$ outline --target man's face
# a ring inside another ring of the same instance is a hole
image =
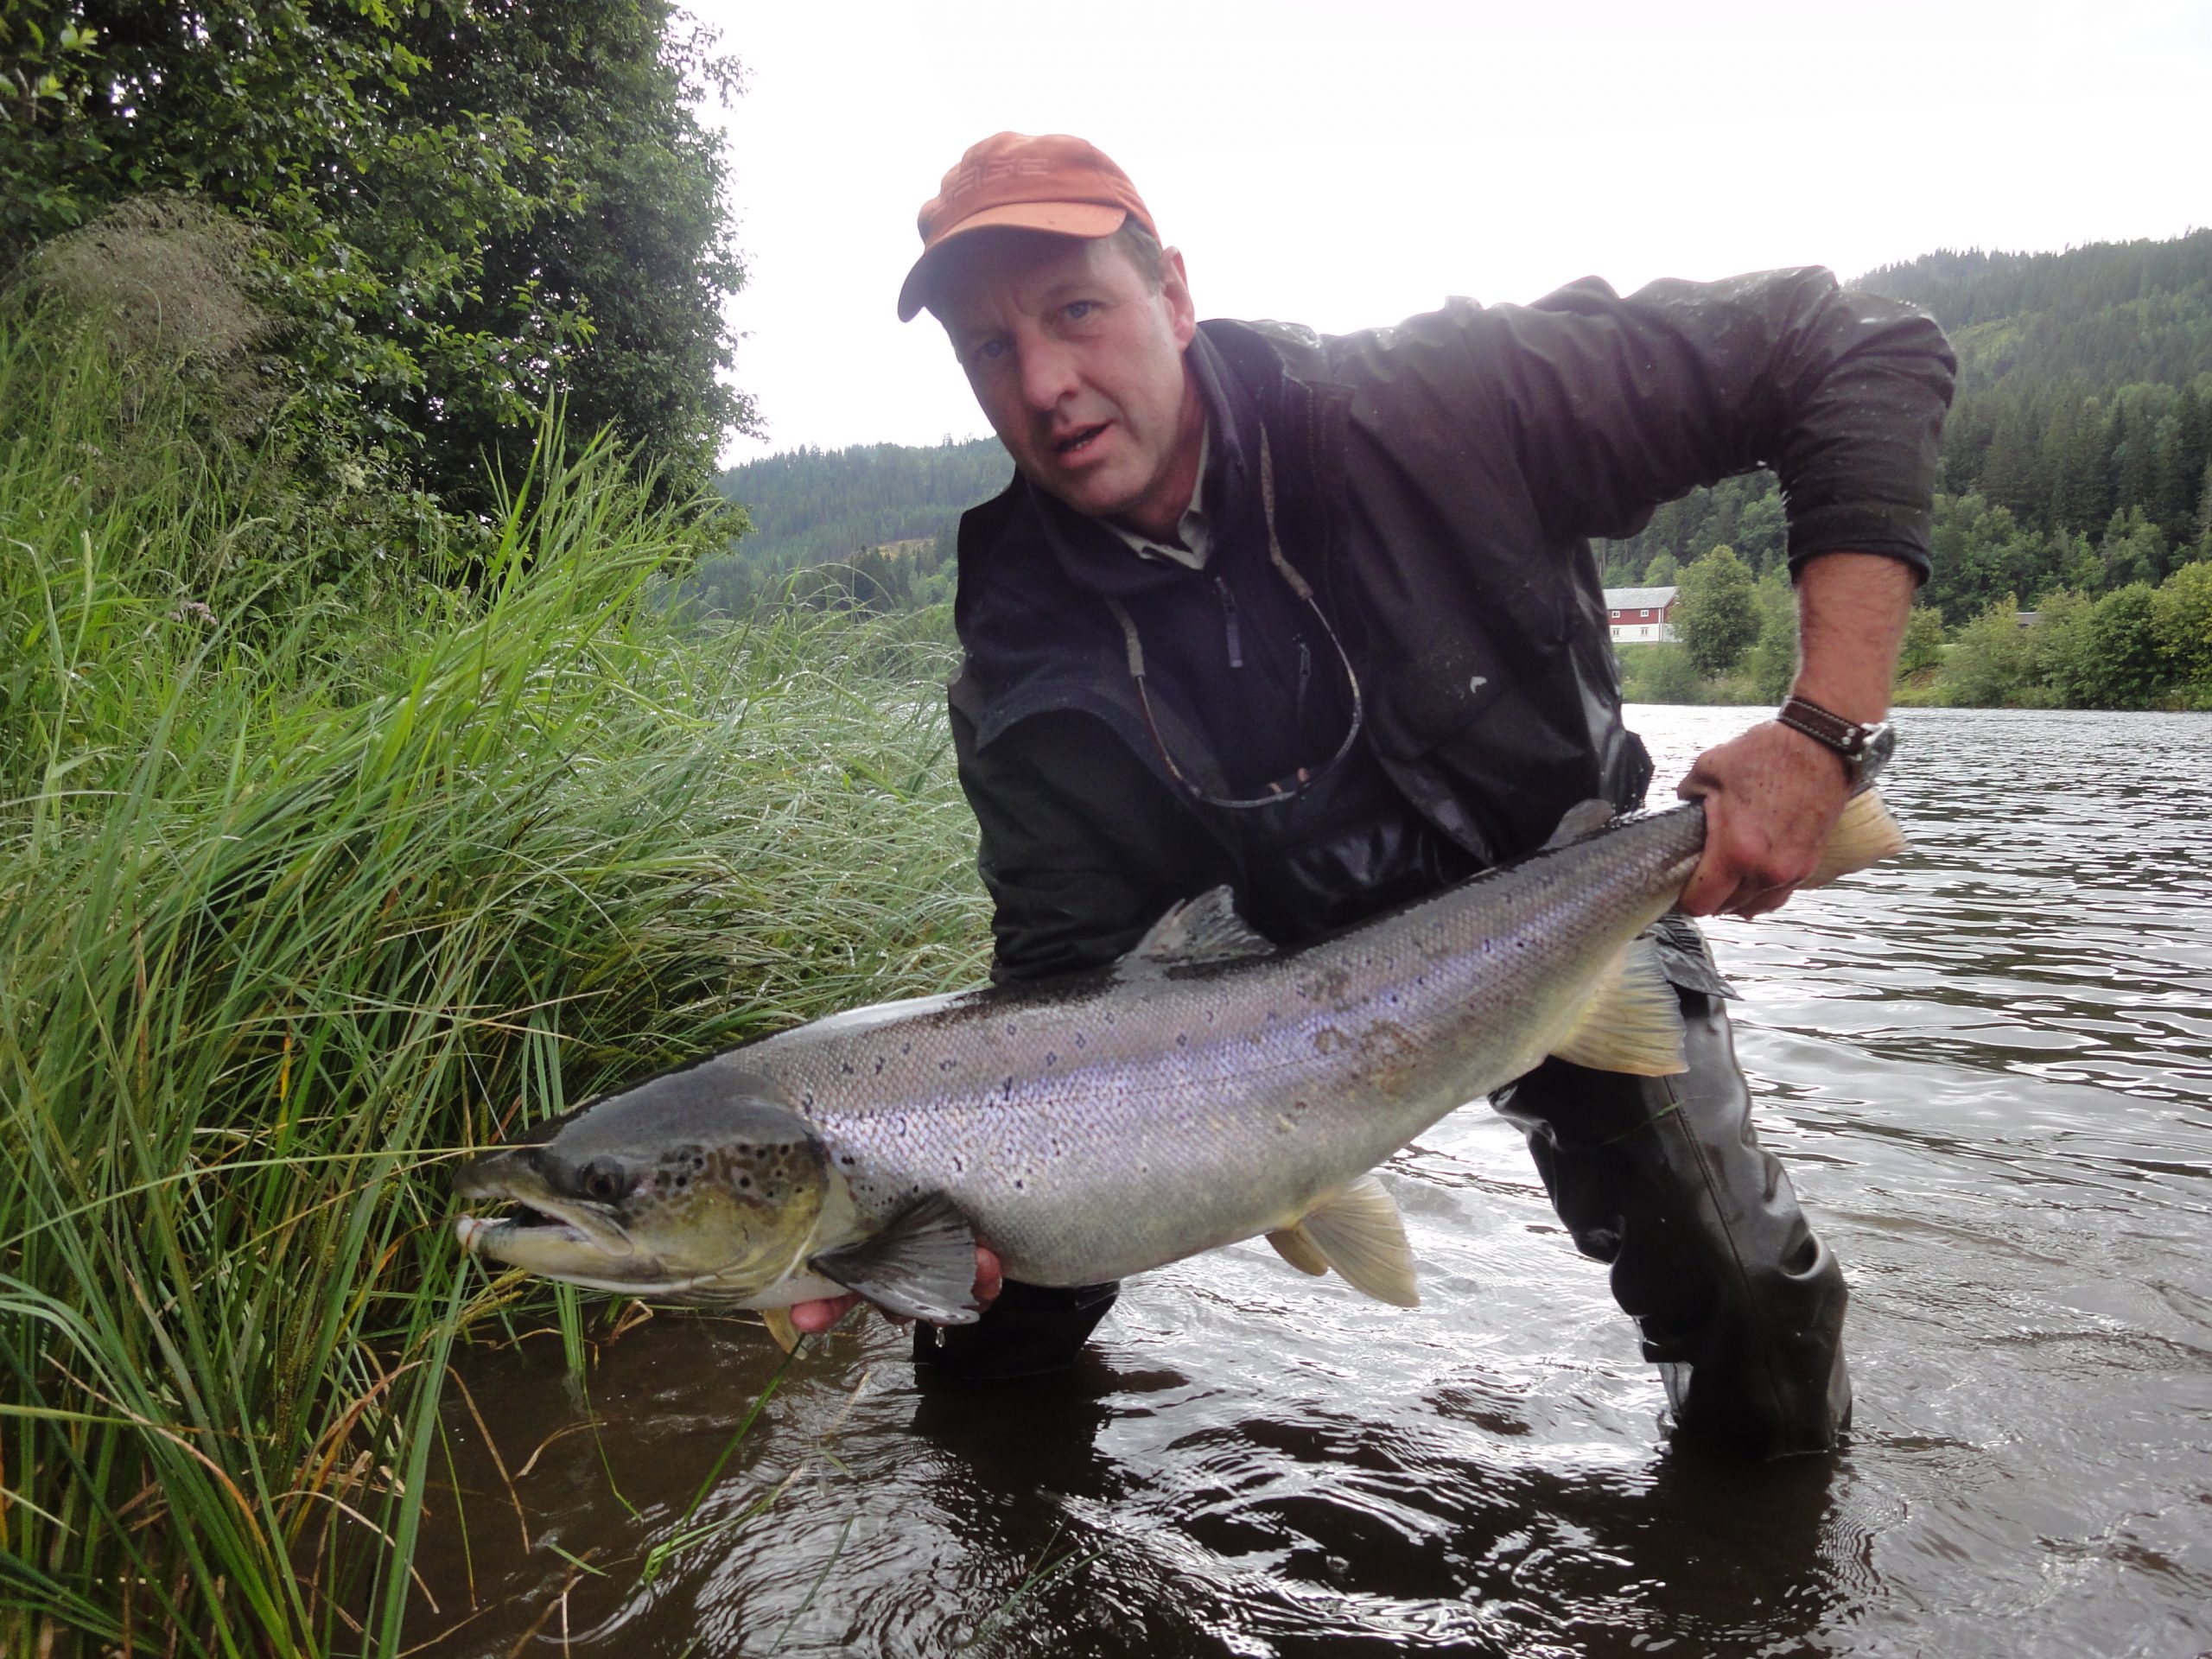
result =
[[[1119,520],[1155,536],[1169,537],[1195,490],[1204,425],[1203,404],[1183,361],[1196,325],[1179,255],[1170,250],[1157,292],[1114,238],[1084,239],[1027,232],[978,232],[946,248],[946,266],[931,308],[943,321],[979,404],[1017,467],[1034,484],[1086,516]]]

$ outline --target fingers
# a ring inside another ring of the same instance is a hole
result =
[[[1778,910],[1816,866],[1821,847],[1841,808],[1847,786],[1833,755],[1796,732],[1770,722],[1700,755],[1676,790],[1679,796],[1703,800],[1707,818],[1705,853],[1677,902],[1687,914],[1703,917],[1725,912],[1751,918]]]
[[[804,1334],[820,1334],[832,1329],[861,1300],[856,1294],[849,1294],[839,1298],[798,1303],[790,1307],[792,1327]]]

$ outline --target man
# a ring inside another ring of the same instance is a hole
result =
[[[901,291],[900,317],[934,313],[1019,474],[1006,493],[963,519],[956,617],[966,658],[950,695],[960,775],[981,826],[980,869],[995,903],[996,976],[1020,980],[1096,965],[1124,952],[1170,904],[1226,881],[1249,920],[1281,944],[1345,925],[1539,845],[1579,800],[1640,804],[1650,764],[1623,720],[1591,537],[1632,535],[1658,503],[1723,476],[1771,463],[1789,499],[1802,661],[1783,715],[1702,755],[1680,788],[1707,801],[1708,845],[1681,908],[1755,916],[1784,903],[1880,745],[1896,651],[1925,560],[1936,449],[1955,365],[1935,324],[1905,306],[1840,292],[1824,271],[1778,272],[1710,285],[1661,283],[1624,300],[1587,281],[1525,308],[1452,303],[1393,328],[1326,340],[1286,326],[1197,321],[1185,269],[1122,171],[1081,139],[1001,133],[971,148],[919,214],[924,251]],[[1666,1382],[1678,1429],[1769,1455],[1826,1449],[1848,1421],[1841,1272],[1804,1222],[1781,1166],[1758,1147],[1720,999],[1727,993],[1692,927],[1672,920],[1660,940],[1689,1033],[1687,1076],[1642,1080],[1548,1061],[1496,1103],[1525,1132],[1549,1194],[1580,1249],[1603,1262]],[[1071,1293],[1008,1285],[975,1327],[918,1333],[918,1359],[970,1377],[1011,1376],[1065,1364],[1113,1299],[1110,1285]],[[795,1316],[804,1329],[839,1310],[821,1303]]]

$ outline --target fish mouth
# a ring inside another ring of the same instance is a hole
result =
[[[631,1235],[608,1215],[596,1210],[541,1197],[513,1199],[506,1213],[496,1216],[465,1212],[454,1219],[455,1237],[467,1252],[509,1258],[518,1248],[537,1253],[546,1249],[563,1249],[604,1258],[629,1258],[638,1252]]]

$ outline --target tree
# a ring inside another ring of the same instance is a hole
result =
[[[723,430],[750,418],[744,399],[718,383],[730,354],[720,302],[743,278],[721,230],[722,149],[688,106],[734,75],[661,0],[578,0],[563,6],[517,6],[493,0],[353,1],[247,0],[211,10],[136,0],[17,0],[0,10],[0,265],[131,195],[174,191],[232,211],[257,226],[263,301],[283,316],[294,426],[401,454],[448,500],[481,506],[485,456],[518,463],[549,397],[565,392],[573,445],[611,423],[667,489],[688,492],[703,483]]]
[[[2131,584],[2156,582],[2164,577],[2167,564],[2167,550],[2164,536],[2139,505],[2113,512],[2097,548],[2104,575],[2102,585],[2109,591]]]
[[[1785,699],[1796,675],[1798,658],[1797,607],[1795,588],[1785,572],[1778,568],[1758,578],[1753,595],[1760,626],[1745,660],[1753,683],[1754,693],[1761,701],[1778,704]]]
[[[2151,607],[2151,626],[2158,646],[2177,678],[2199,706],[2212,706],[2212,563],[2194,562],[2177,569],[2156,592]]]
[[[2171,675],[2153,631],[2153,589],[2146,583],[2136,581],[2105,594],[2094,602],[2068,673],[2069,700],[2085,707],[2127,709],[2155,707]]]
[[[1901,681],[1938,666],[1943,658],[1944,627],[1940,612],[1916,603],[1910,611],[1900,650],[1897,672]]]
[[[1724,544],[1714,548],[1681,574],[1677,600],[1669,620],[1692,664],[1708,677],[1732,670],[1758,634],[1761,620],[1756,602],[1754,578],[1732,549]]]

